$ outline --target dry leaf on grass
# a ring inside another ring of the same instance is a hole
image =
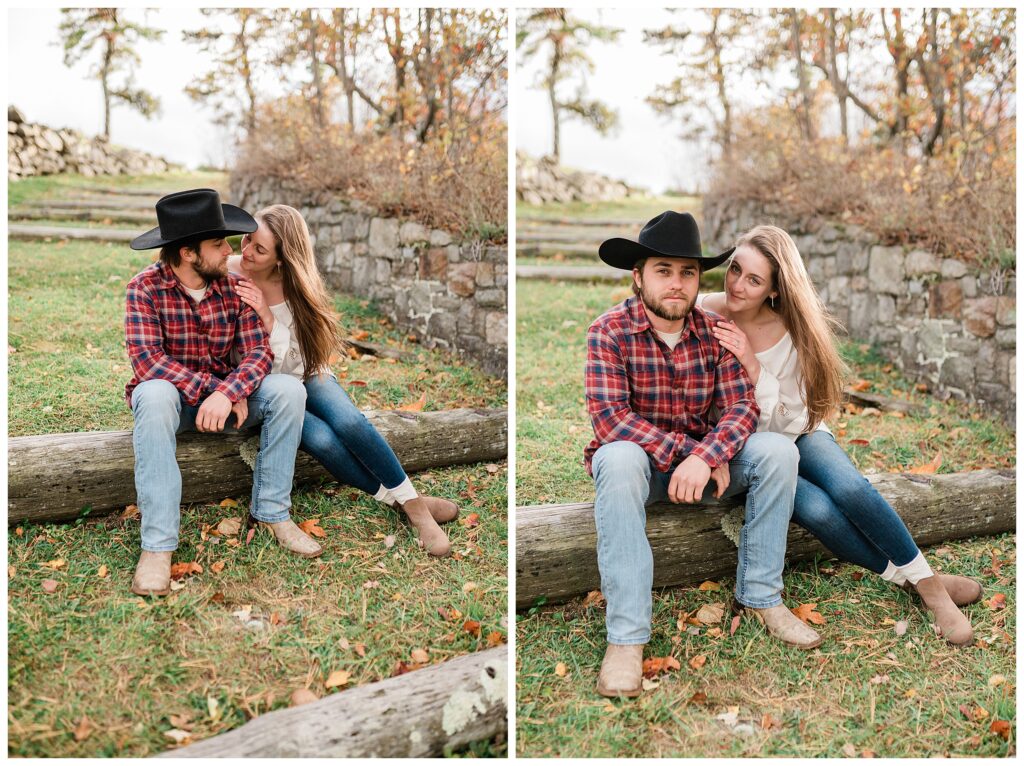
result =
[[[302,688],[294,691],[293,692],[290,697],[290,707],[294,707],[316,701],[320,698],[310,689]]]
[[[699,704],[701,705],[708,704],[708,698],[705,692],[696,692],[689,698],[688,702],[691,704]]]
[[[485,470],[490,474],[496,474],[500,471],[500,467],[497,464],[491,463],[485,465]]]
[[[790,611],[806,624],[812,623],[817,625],[821,625],[825,624],[825,618],[819,613],[814,611],[817,605],[816,603],[811,603],[800,605]]]
[[[922,465],[911,468],[906,472],[913,474],[935,474],[941,466],[943,461],[941,453],[936,453],[932,460]]]
[[[478,638],[480,637],[481,631],[481,625],[479,621],[471,620],[466,620],[463,624],[463,630],[468,633]]]
[[[52,594],[57,590],[58,584],[57,580],[50,579],[46,579],[41,582],[41,586],[44,592]]]
[[[692,669],[697,670],[701,669],[705,664],[707,660],[706,655],[696,655],[695,657],[691,658],[688,664]]]
[[[231,498],[226,498],[219,503],[219,507],[231,507],[231,508],[239,506],[239,502]]]
[[[51,560],[41,564],[41,566],[49,569],[58,570],[66,566],[66,561],[61,558]]]
[[[500,645],[504,643],[504,635],[499,631],[491,631],[486,638],[486,642],[489,649]]]
[[[106,578],[109,573],[108,567],[105,565],[101,565],[97,571],[97,576],[100,578]]]
[[[1006,596],[1002,593],[996,593],[989,599],[985,601],[986,605],[992,610],[1000,610],[1006,607]]]
[[[730,636],[734,635],[739,626],[741,619],[741,615],[735,615],[731,621],[729,634]]]
[[[218,523],[214,530],[219,536],[229,537],[238,535],[241,529],[242,521],[241,517],[230,517],[222,520]]]
[[[172,580],[179,580],[187,576],[194,574],[201,574],[204,568],[196,562],[180,562],[171,565],[170,575]]]
[[[703,581],[698,588],[698,590],[703,591],[720,591],[721,587],[719,583],[712,581]]]
[[[464,584],[463,589],[463,593],[468,593],[478,588],[478,584],[472,581]]]
[[[415,412],[422,411],[427,401],[426,391],[424,392],[419,399],[414,402],[397,408],[397,410]]]
[[[325,688],[342,687],[348,684],[351,677],[351,672],[343,670],[334,670],[328,677],[325,682]]]
[[[85,714],[81,719],[73,732],[73,736],[76,742],[81,742],[88,738],[91,734],[94,728],[92,723]]]
[[[140,513],[138,506],[134,504],[126,506],[125,510],[119,515],[119,519],[123,521],[139,517]]]
[[[163,736],[173,740],[175,744],[182,745],[189,743],[191,740],[191,733],[180,729],[173,728],[163,733]]]
[[[465,528],[478,527],[480,518],[479,513],[473,512],[462,518],[460,518],[458,523]]]
[[[413,661],[417,663],[428,663],[430,659],[427,651],[423,649],[415,649],[411,652],[410,656]]]
[[[222,560],[213,563],[210,567],[212,572],[216,573],[220,573],[226,567],[226,562]]]
[[[319,526],[318,527],[319,518],[313,518],[302,522],[297,526],[305,533],[314,537],[325,538],[327,535],[325,531]]]
[[[384,544],[386,548],[390,549],[395,545],[396,539],[394,535],[387,535],[384,539]]]
[[[568,669],[565,663],[561,662],[557,662],[555,666],[554,672],[556,676],[560,677],[564,677],[568,674]]]
[[[17,569],[12,565],[8,565],[8,580],[14,579]]]
[[[854,383],[851,387],[852,390],[858,392],[864,392],[870,389],[872,385],[870,381],[861,379]]]
[[[365,644],[361,643],[356,643],[353,647],[356,654],[360,657],[365,657],[366,653],[366,649]]]
[[[724,616],[725,612],[725,605],[721,603],[706,604],[701,606],[696,613],[695,618],[700,624],[707,625],[714,625],[720,623]]]
[[[594,607],[599,608],[605,604],[605,599],[602,592],[599,590],[589,591],[582,604],[584,608]]]
[[[352,334],[351,339],[357,342],[366,340],[370,337],[370,333],[365,330],[358,330]]]
[[[680,669],[681,665],[678,660],[670,656],[665,657],[655,657],[644,660],[642,665],[643,677],[652,678],[667,672]]]
[[[993,733],[1008,741],[1011,730],[1010,721],[998,719],[992,722],[989,728],[990,733]]]

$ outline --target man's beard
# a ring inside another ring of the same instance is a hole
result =
[[[693,304],[685,295],[679,293],[677,297],[682,298],[682,302],[676,306],[671,307],[667,305],[648,292],[645,286],[641,284],[640,289],[640,298],[646,308],[656,316],[667,321],[676,321],[684,318],[689,314]]]
[[[227,275],[227,263],[226,259],[220,262],[220,266],[218,267],[206,261],[200,255],[193,264],[194,271],[208,282],[222,278]]]

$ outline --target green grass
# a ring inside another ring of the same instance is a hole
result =
[[[967,609],[981,644],[959,651],[935,639],[924,614],[910,597],[852,566],[820,561],[786,569],[787,604],[815,603],[826,619],[823,647],[810,654],[783,647],[746,618],[731,638],[727,619],[716,634],[703,627],[696,636],[677,629],[678,614],[706,602],[726,603],[733,583],[723,578],[720,592],[674,587],[655,593],[652,641],[644,656],[675,656],[683,665],[635,702],[610,702],[593,690],[604,649],[603,612],[576,599],[565,605],[535,607],[517,616],[518,756],[637,757],[842,756],[869,750],[880,756],[971,755],[1006,756],[1016,747],[987,731],[993,718],[1014,722],[1015,537],[1010,534],[948,544],[925,554],[947,572],[979,577],[987,599],[999,591],[1007,596],[1007,608],[997,612],[980,603]],[[628,287],[520,280],[517,287],[517,505],[591,501],[594,485],[582,466],[582,451],[593,435],[583,397],[586,328],[597,316],[630,294]],[[926,463],[941,451],[941,473],[987,467],[1014,468],[1015,440],[1012,428],[965,404],[938,401],[919,392],[869,346],[848,342],[843,349],[857,377],[870,382],[869,391],[920,403],[928,414],[916,417],[867,414],[855,407],[829,423],[861,471],[894,471]],[[737,734],[717,719],[734,707],[740,723],[753,724],[749,735]],[[970,721],[958,711],[961,704],[987,712],[984,721]],[[907,619],[909,631],[897,638],[892,624]],[[702,653],[708,660],[699,671],[687,661]],[[766,712],[782,726],[761,728]],[[691,701],[696,692],[707,695],[707,704]],[[1002,570],[991,572],[994,549]],[[889,675],[884,684],[870,684],[870,678]],[[567,667],[564,677],[554,671],[560,662]],[[868,439],[867,447],[850,444],[854,439]],[[988,685],[998,675],[1007,682]]]
[[[332,670],[350,671],[349,688],[390,677],[421,648],[433,664],[504,641],[507,633],[507,489],[506,463],[439,468],[411,477],[421,492],[456,499],[465,515],[479,513],[479,526],[448,524],[454,556],[438,562],[422,553],[397,513],[350,488],[329,485],[293,494],[295,519],[317,518],[326,535],[324,557],[311,561],[286,554],[262,529],[247,546],[243,534],[218,542],[202,534],[204,526],[247,514],[247,497],[234,498],[239,506],[203,505],[184,509],[177,562],[197,561],[205,569],[166,599],[142,600],[128,592],[139,546],[138,520],[111,518],[75,524],[28,526],[8,530],[9,755],[25,757],[148,756],[169,748],[168,730],[184,726],[195,741],[236,727],[257,714],[287,706],[293,690],[308,687],[320,695],[339,691],[323,687]],[[131,373],[123,346],[124,284],[152,258],[121,245],[69,242],[11,242],[9,252],[9,435],[130,429],[132,420],[122,392]],[[399,363],[367,356],[341,359],[333,369],[361,408],[392,408],[426,398],[425,410],[508,406],[505,386],[449,353],[421,348],[364,300],[341,296],[335,298],[347,334],[400,349],[408,357]],[[473,745],[468,754],[504,755],[505,744],[497,741]],[[249,628],[234,614],[249,605],[254,622]],[[463,629],[465,620],[480,621],[479,637]],[[47,578],[58,582],[52,595],[41,587]]]
[[[8,182],[8,206],[13,207],[28,201],[71,199],[91,192],[81,187],[135,189],[156,189],[179,190],[205,187],[219,189],[222,193],[227,191],[227,175],[219,172],[179,171],[158,175],[136,175],[89,177],[75,174],[67,174],[33,177]]]

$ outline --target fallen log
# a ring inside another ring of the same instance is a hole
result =
[[[8,524],[23,522],[39,523],[66,520],[118,510],[135,502],[134,461],[131,431],[95,432],[16,437],[9,438]],[[507,417],[504,409],[459,409],[435,412],[372,411],[365,414],[393,447],[404,467],[411,472],[433,467],[504,459],[507,454]],[[239,447],[256,433],[252,431],[240,435],[188,433],[178,436],[177,455],[183,478],[182,503],[197,503],[249,495],[253,474],[240,455]],[[298,452],[295,476],[297,483],[331,478],[324,469],[305,453]]]
[[[983,470],[942,475],[880,474],[867,477],[898,513],[921,546],[950,540],[1001,533],[1015,529],[1015,472],[1003,470]],[[596,555],[596,533],[592,503],[522,507],[516,509],[516,609],[527,608],[544,596],[548,602],[559,602],[601,587]],[[736,573],[736,545],[723,533],[722,517],[738,505],[733,501],[714,501],[694,506],[659,504],[647,508],[647,534],[655,557],[654,587],[688,584]],[[789,562],[809,558],[827,550],[805,531],[791,524],[787,552]]]
[[[506,645],[454,659],[386,680],[334,694],[302,706],[266,713],[232,731],[164,753],[157,757],[354,757],[377,758],[437,756],[507,732],[508,653]]]
[[[908,415],[921,415],[926,414],[928,410],[926,406],[899,399],[880,395],[857,391],[848,386],[844,391],[845,400],[861,407],[874,407],[883,411],[901,412]]]

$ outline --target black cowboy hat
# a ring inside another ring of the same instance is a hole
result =
[[[702,250],[698,225],[691,214],[666,211],[647,222],[641,231],[637,242],[622,238],[614,238],[604,241],[599,248],[599,257],[608,265],[621,269],[632,270],[638,259],[655,256],[695,259],[700,263],[703,270],[714,268],[724,262],[733,252],[734,247],[716,256],[705,256]]]
[[[129,246],[134,250],[147,250],[186,240],[213,239],[229,235],[255,232],[259,225],[250,214],[238,207],[221,203],[218,192],[212,189],[194,189],[166,195],[157,201],[155,208],[159,225],[134,239]]]

